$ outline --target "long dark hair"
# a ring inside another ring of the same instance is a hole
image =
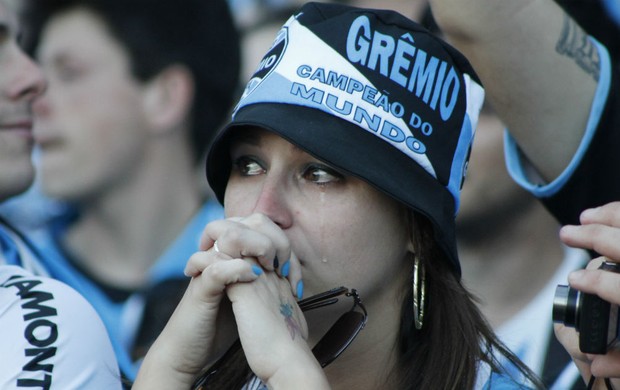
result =
[[[408,224],[415,253],[425,268],[426,298],[424,321],[422,329],[416,329],[413,314],[413,286],[411,278],[403,289],[404,295],[402,302],[400,331],[397,342],[398,361],[391,376],[397,378],[398,389],[470,389],[474,388],[480,363],[487,363],[493,372],[505,372],[497,356],[502,356],[516,367],[523,377],[514,379],[517,384],[524,378],[528,380],[537,388],[544,388],[541,382],[531,370],[523,363],[499,340],[478,308],[476,298],[464,287],[459,278],[451,268],[445,256],[435,243],[430,222],[419,214],[409,211],[408,216]],[[413,274],[414,254],[409,262],[412,266],[409,275]]]

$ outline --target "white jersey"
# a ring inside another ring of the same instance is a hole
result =
[[[102,322],[90,304],[74,290],[66,285],[50,278],[35,275],[21,267],[9,265],[0,265],[0,353],[2,360],[0,367],[0,389],[121,389],[121,382],[118,367],[109,338]]]

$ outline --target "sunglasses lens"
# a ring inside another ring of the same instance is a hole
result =
[[[362,313],[354,311],[349,311],[341,316],[328,331],[312,350],[315,357],[323,368],[339,356],[349,345],[363,327],[365,322],[365,317]]]

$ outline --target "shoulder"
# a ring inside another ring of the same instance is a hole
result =
[[[44,276],[36,275],[28,270],[15,266],[4,265],[0,267],[0,291],[2,291],[3,301],[12,296],[10,300],[15,301],[22,302],[26,307],[34,310],[41,309],[43,304],[57,315],[70,313],[78,315],[75,319],[84,318],[97,318],[95,311],[85,299],[71,287],[57,280]],[[31,301],[32,303],[26,304]]]
[[[60,388],[120,388],[120,376],[108,335],[101,321],[90,304],[74,290],[66,285],[50,278],[38,276],[18,267],[12,266],[0,266],[0,329],[0,342],[3,346],[3,355],[12,357],[11,362],[0,368],[0,387],[39,386],[44,388],[46,383],[53,383]]]
[[[482,390],[532,390],[532,388],[510,376],[506,374],[504,374],[493,372],[490,376],[487,381],[482,388]]]

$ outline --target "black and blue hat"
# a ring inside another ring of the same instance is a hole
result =
[[[284,25],[248,83],[228,125],[218,135],[211,147],[207,162],[207,180],[222,203],[231,167],[228,143],[231,130],[239,127],[256,126],[272,131],[319,159],[367,182],[383,192],[429,218],[434,228],[434,237],[459,275],[460,269],[456,246],[455,219],[459,204],[459,196],[484,95],[479,79],[464,56],[421,26],[393,11],[362,9],[337,4],[307,3]]]

